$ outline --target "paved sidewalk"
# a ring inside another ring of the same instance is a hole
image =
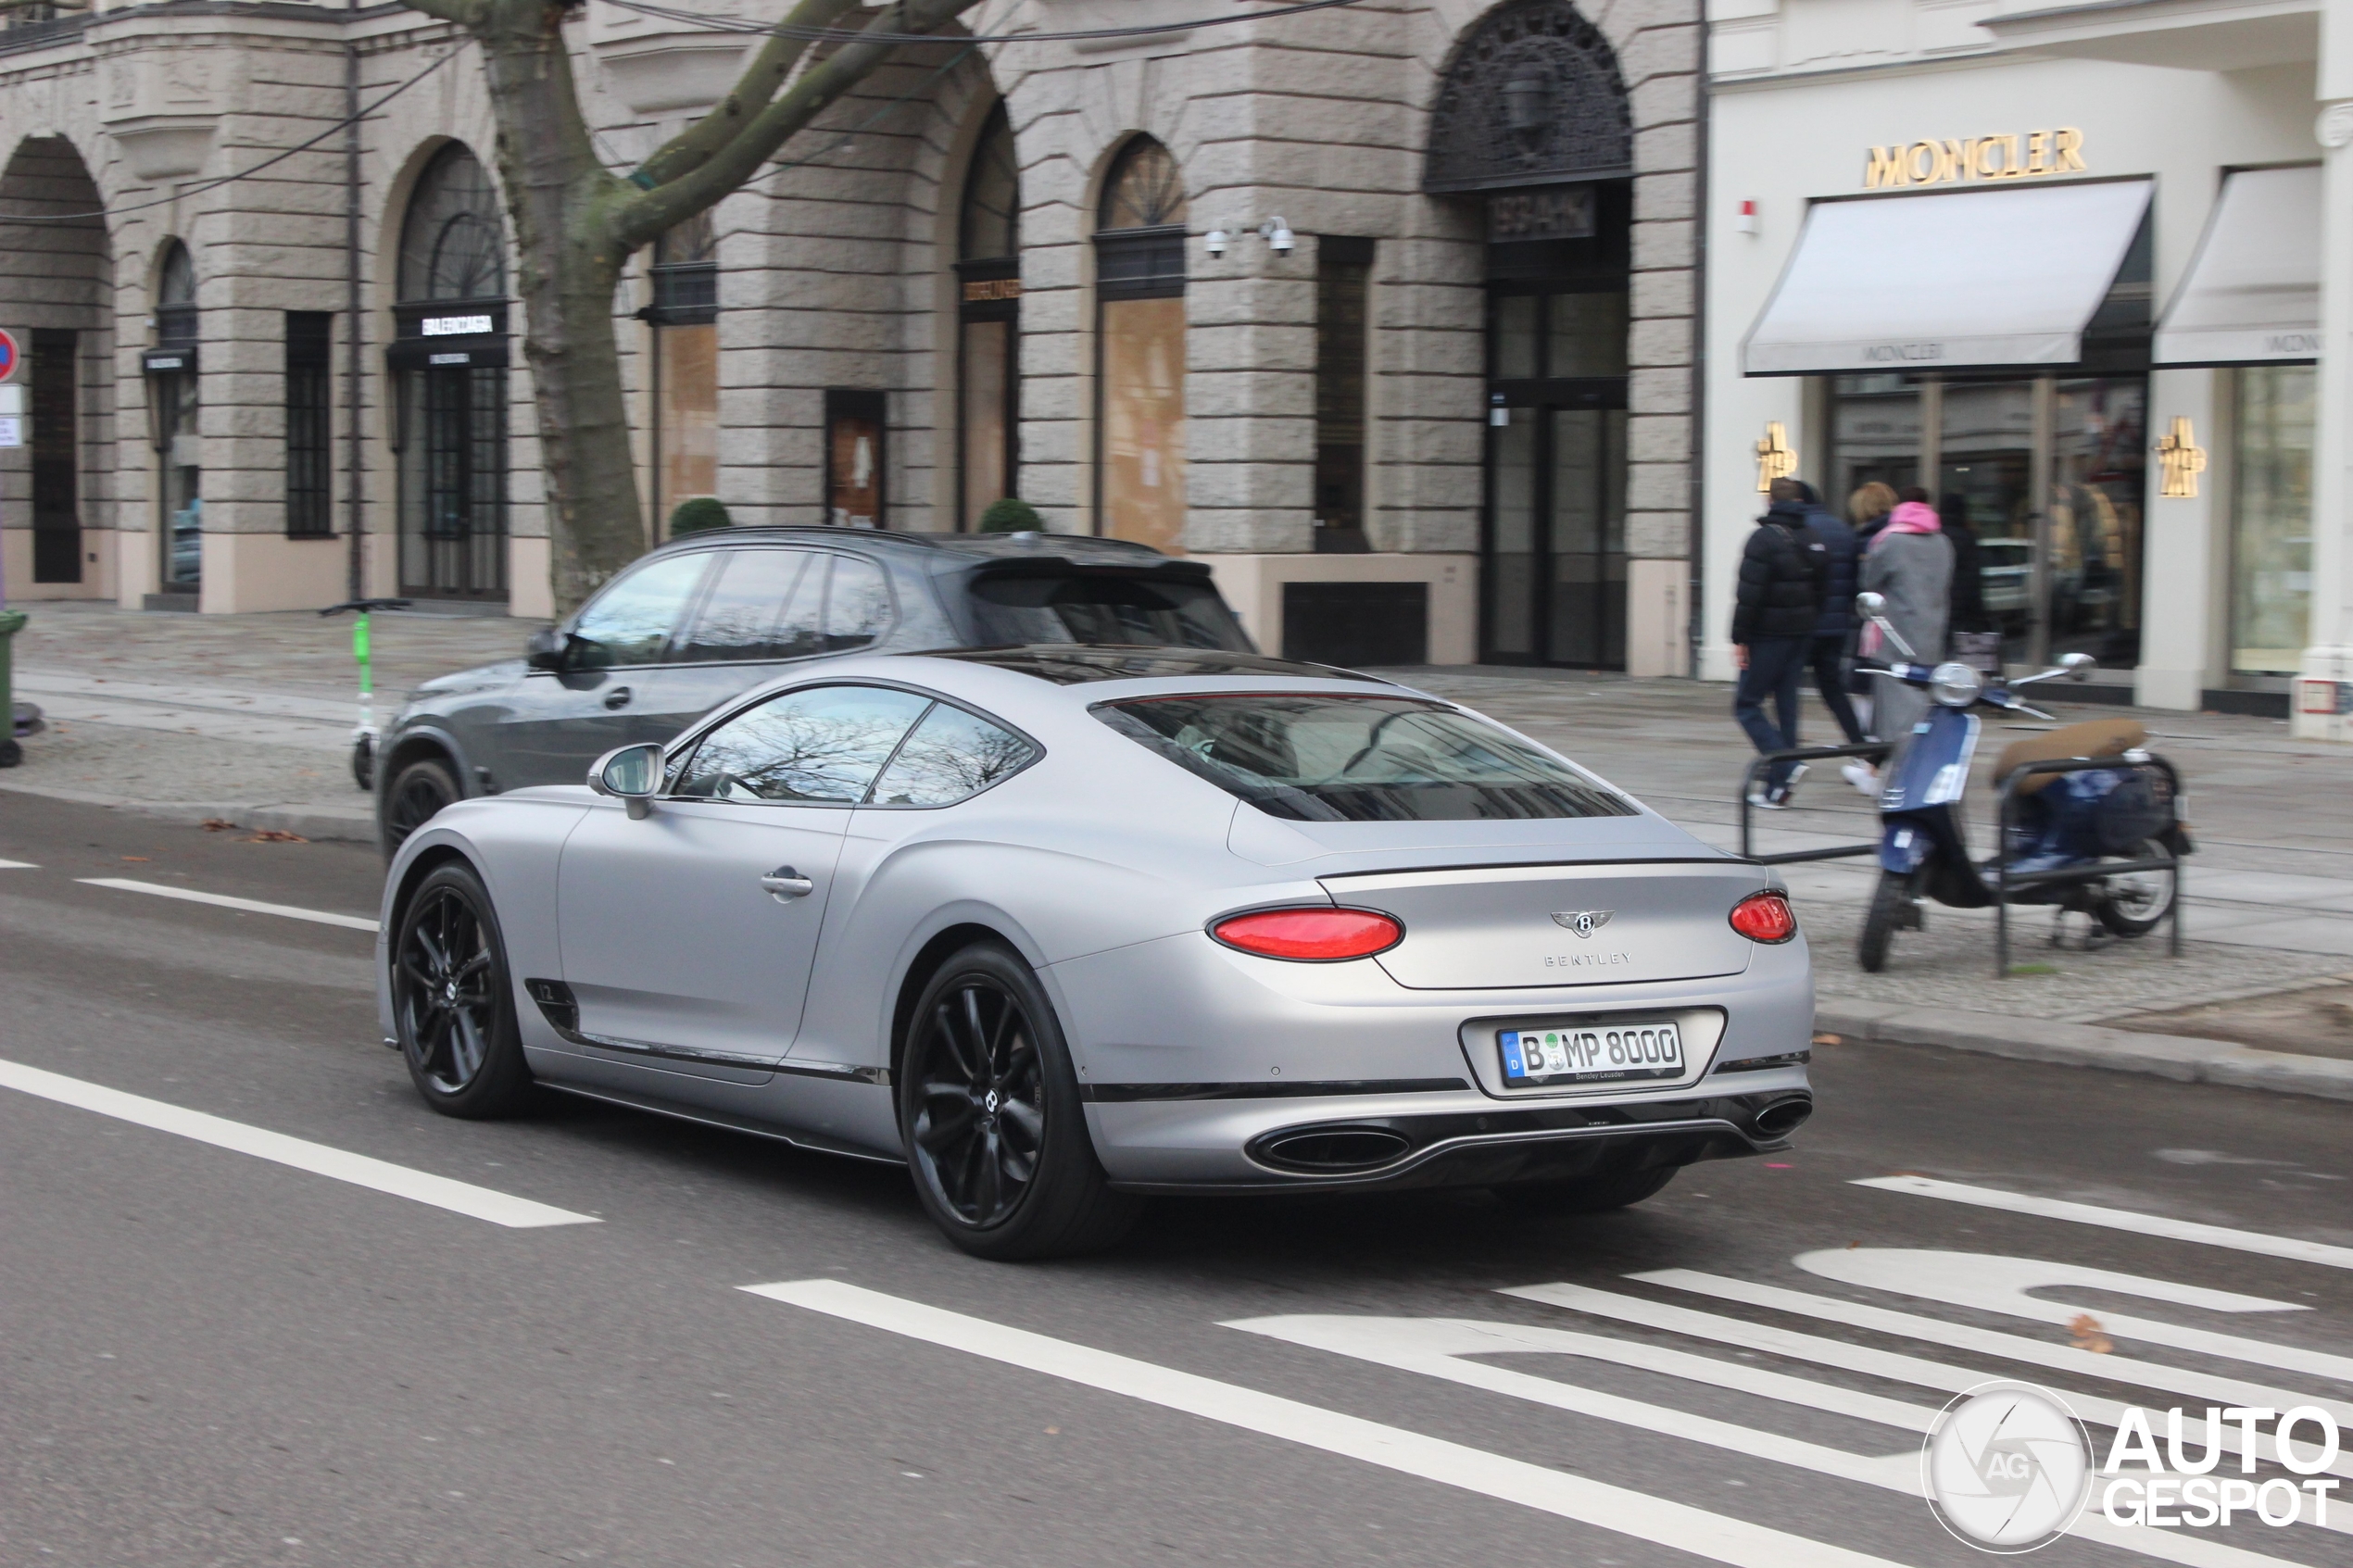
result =
[[[2014,960],[2030,973],[1994,976],[1990,912],[1929,909],[1926,932],[1900,934],[1887,972],[1865,975],[1853,957],[1863,909],[1877,873],[1868,858],[1783,867],[1815,953],[1823,1027],[1852,1039],[1924,1042],[2227,1081],[2296,1079],[2289,1087],[2353,1098],[2353,1051],[2284,1052],[2279,1024],[2238,1041],[2196,1035],[2200,1027],[2233,1033],[2229,1005],[2353,974],[2353,754],[2291,738],[2283,721],[2143,710],[2154,745],[2183,771],[2199,852],[2187,865],[2184,956],[2170,959],[2162,935],[2088,948],[2080,917],[2059,929],[2047,910],[2016,912]],[[330,837],[372,838],[372,811],[347,771],[355,686],[347,621],[302,613],[222,617],[126,613],[103,606],[36,606],[16,646],[19,689],[56,721],[0,787]],[[1469,667],[1387,672],[1493,714],[1610,777],[1711,844],[1737,845],[1735,789],[1750,752],[1730,717],[1728,690],[1690,682]],[[377,686],[384,717],[419,680],[518,653],[535,621],[389,613],[375,621]],[[1788,813],[1758,814],[1759,851],[1865,842],[1877,831],[1869,804],[1828,769],[1816,770]],[[1991,842],[1990,762],[2014,734],[2047,725],[1989,721],[1973,784],[1976,843]],[[2065,686],[2045,686],[2043,702],[2062,722],[2124,710],[2064,703]],[[1834,732],[1809,696],[1806,736],[1826,741]]]

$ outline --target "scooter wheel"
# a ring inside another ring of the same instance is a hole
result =
[[[1905,921],[1914,900],[1911,878],[1883,872],[1867,913],[1858,947],[1858,960],[1865,972],[1880,973],[1885,967],[1894,933]]]
[[[2144,936],[2157,928],[2170,912],[2177,894],[2177,872],[2170,867],[2160,870],[2129,872],[2108,879],[2095,912],[2101,924],[2116,936],[2130,938]],[[2130,858],[2136,859],[2158,859],[2171,858],[2165,845],[2151,839],[2135,847]]]

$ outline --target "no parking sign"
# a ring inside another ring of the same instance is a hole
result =
[[[15,386],[0,384],[0,449],[23,446],[22,392]],[[0,329],[0,383],[11,383],[22,362],[18,342],[12,332]]]
[[[13,333],[0,329],[0,382],[6,382],[14,377],[20,366],[20,355],[18,342]]]

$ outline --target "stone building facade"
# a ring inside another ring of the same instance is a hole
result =
[[[1317,11],[1215,0],[991,0],[964,18],[972,40],[909,47],[742,191],[648,252],[617,303],[653,533],[681,501],[712,495],[743,521],[957,530],[1005,495],[1028,501],[1051,530],[1128,536],[1205,559],[1265,646],[1328,659],[1546,663],[1681,672],[1689,612],[1699,31],[1696,0],[1368,0]],[[81,596],[216,611],[321,606],[358,586],[477,609],[547,612],[547,554],[523,333],[478,59],[460,35],[399,5],[100,2],[94,11],[0,31],[0,319],[25,348],[29,445],[0,452],[0,531],[11,597]],[[608,164],[631,168],[725,91],[777,0],[712,0],[698,25],[593,0],[574,26],[576,68]]]

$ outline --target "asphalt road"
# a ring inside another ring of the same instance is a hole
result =
[[[1013,1267],[968,1261],[935,1236],[899,1173],[576,1101],[504,1124],[463,1124],[426,1113],[373,1025],[367,932],[88,884],[108,877],[366,918],[375,910],[378,862],[356,847],[258,843],[14,796],[1,808],[0,899],[0,1060],[214,1116],[546,1205],[591,1223],[512,1227],[152,1124],[23,1073],[0,1085],[0,1563],[1006,1564],[1406,1562],[1488,1567],[1980,1562],[1915,1496],[1919,1420],[1980,1378],[2029,1377],[2080,1401],[2204,1408],[2227,1378],[2311,1399],[2353,1400],[2353,1251],[2291,1257],[2266,1236],[2353,1247],[2353,1148],[2342,1105],[1925,1051],[1831,1045],[1816,1053],[1820,1112],[1789,1157],[1697,1167],[1642,1208],[1597,1219],[1524,1219],[1475,1194],[1336,1200],[1163,1202],[1118,1251],[1076,1263]],[[2057,1543],[2036,1562],[2353,1563],[2353,1532],[2235,1525]],[[1896,1173],[2098,1207],[2069,1219],[1855,1184]],[[2077,1349],[2062,1316],[2094,1313],[2114,1348]],[[2120,1213],[2245,1232],[2184,1240]]]

